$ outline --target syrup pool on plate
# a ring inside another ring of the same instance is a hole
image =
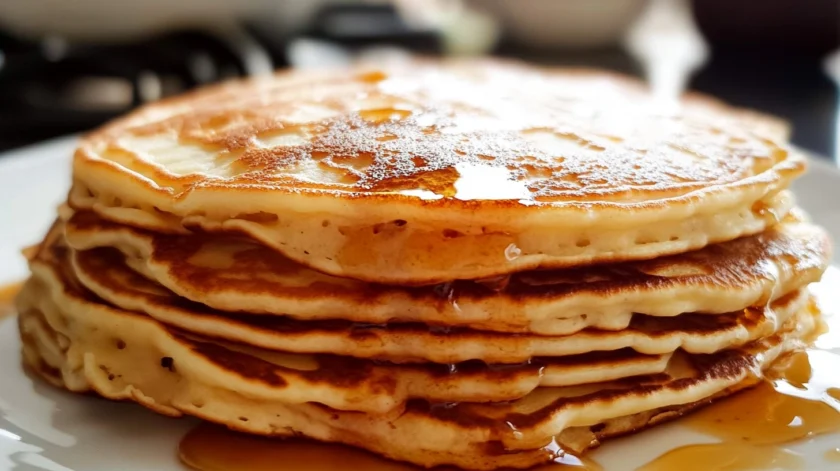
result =
[[[23,284],[19,282],[4,285],[0,285],[0,317],[12,313],[14,299]]]
[[[797,470],[804,469],[804,459],[784,445],[816,435],[840,431],[840,359],[839,355],[826,351],[810,350],[795,353],[781,360],[779,377],[716,403],[683,419],[682,424],[721,439],[719,443],[688,445],[670,451],[640,469],[644,471],[661,471],[679,468],[683,471],[734,471],[746,469],[768,469]]]
[[[641,467],[637,471],[693,471],[806,470],[805,458],[789,448],[792,444],[821,434],[840,433],[840,361],[837,320],[833,331],[825,327],[818,332],[809,349],[788,354],[779,360],[757,386],[724,399],[679,420],[681,425],[717,438],[719,442],[681,446],[669,451]],[[421,468],[384,459],[367,452],[349,447],[296,439],[267,439],[231,432],[214,425],[201,425],[185,436],[180,446],[180,458],[192,468],[202,471],[317,471],[339,469],[363,469],[371,471],[417,471]],[[840,280],[840,272],[831,268],[822,282],[812,286],[818,303],[811,306],[816,315],[821,309],[830,322],[831,315],[840,312],[840,300],[830,291]],[[555,463],[535,468],[540,471],[602,471],[596,462],[567,455]],[[825,450],[824,463],[840,463],[840,447]]]
[[[366,451],[342,445],[328,444],[302,439],[271,439],[232,432],[216,425],[202,424],[187,434],[180,443],[179,454],[181,460],[191,468],[201,471],[333,471],[338,469],[376,471],[420,471],[424,469],[409,464],[384,459]],[[534,471],[602,471],[600,467],[586,460],[568,455],[558,459],[556,463],[533,468]],[[435,471],[457,471],[454,467],[436,467]]]
[[[747,469],[806,470],[804,457],[786,447],[795,442],[823,434],[840,432],[840,355],[828,349],[837,346],[825,339],[837,336],[824,327],[809,349],[788,354],[779,360],[767,374],[767,378],[757,386],[715,403],[681,420],[681,424],[720,439],[717,443],[689,445],[675,448],[642,467],[638,471],[664,471],[678,468],[682,471],[737,471]],[[828,461],[840,460],[831,454],[839,452],[828,450],[823,458]],[[820,310],[815,304],[811,309]]]

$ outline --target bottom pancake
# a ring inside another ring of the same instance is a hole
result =
[[[185,335],[181,340],[187,346],[211,345],[206,356],[207,364],[175,362],[162,357],[154,369],[141,366],[148,361],[143,352],[156,352],[158,337],[136,335],[129,346],[112,343],[112,349],[132,353],[119,361],[112,357],[106,366],[94,352],[77,351],[83,340],[74,337],[87,330],[105,331],[116,338],[121,332],[114,326],[137,327],[118,318],[87,324],[84,317],[62,316],[63,307],[53,302],[39,280],[29,281],[20,299],[20,321],[25,363],[52,383],[76,391],[94,391],[109,399],[133,400],[160,413],[173,416],[190,414],[245,432],[273,436],[306,436],[317,440],[355,445],[391,458],[426,466],[450,464],[469,469],[522,468],[550,461],[560,449],[581,452],[607,438],[626,433],[672,418],[700,405],[755,383],[761,371],[781,354],[803,346],[800,339],[812,330],[816,320],[809,309],[801,310],[772,335],[741,347],[710,354],[690,354],[676,352],[663,373],[609,382],[565,387],[538,387],[519,400],[497,403],[433,403],[423,400],[410,400],[402,410],[381,414],[336,409],[314,402],[288,402],[257,395],[241,381],[196,381],[211,374],[197,370],[213,366],[242,367],[238,357],[230,355],[229,345]],[[128,314],[149,323],[157,322],[140,314]],[[319,391],[311,390],[314,401]]]

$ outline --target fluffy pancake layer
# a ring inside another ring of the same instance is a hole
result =
[[[371,325],[341,321],[296,321],[288,318],[234,314],[208,310],[201,305],[186,302],[121,265],[119,257],[108,257],[114,252],[89,251],[73,254],[73,265],[82,284],[98,296],[119,307],[149,314],[153,318],[190,332],[247,343],[270,349],[302,353],[325,353],[402,362],[428,361],[447,364],[475,360],[505,364],[525,362],[534,357],[554,357],[631,348],[644,354],[665,354],[680,348],[693,353],[709,353],[745,343],[767,335],[801,308],[807,302],[807,293],[796,290],[764,306],[721,315],[689,314],[666,318],[636,315],[627,328],[616,330],[585,329],[569,336],[516,335],[468,329],[397,323]]]
[[[587,329],[621,330],[631,326],[634,313],[657,317],[671,317],[686,313],[728,313],[771,302],[820,278],[827,265],[831,251],[829,238],[823,229],[793,217],[761,234],[707,247],[701,250],[648,261],[574,269],[524,272],[498,279],[456,282],[421,288],[392,287],[331,276],[311,270],[249,239],[206,234],[176,235],[157,234],[111,223],[88,211],[69,216],[65,230],[68,244],[80,253],[76,258],[78,274],[101,296],[127,308],[150,312],[149,301],[115,300],[116,291],[127,290],[114,285],[128,277],[121,257],[104,249],[116,248],[132,270],[161,285],[159,304],[183,304],[183,298],[224,311],[251,313],[253,321],[277,328],[303,329],[306,323],[258,318],[261,314],[286,316],[303,321],[338,319],[367,324],[406,322],[504,332],[565,335]],[[125,280],[122,285],[141,286],[144,280]],[[167,298],[166,290],[178,295]]]
[[[611,351],[595,351],[584,354],[559,357],[534,357],[520,363],[492,365],[479,361],[444,364],[415,363],[407,364],[365,360],[347,356],[337,356],[328,342],[312,348],[316,354],[301,354],[275,348],[258,348],[260,344],[218,332],[201,334],[201,328],[168,322],[162,323],[140,313],[109,304],[78,279],[68,259],[70,253],[58,237],[49,245],[41,248],[37,257],[32,260],[33,285],[25,291],[23,299],[37,299],[34,306],[48,322],[74,326],[89,325],[74,334],[83,338],[88,350],[98,350],[98,356],[107,357],[123,353],[129,344],[137,344],[137,335],[151,339],[157,350],[151,356],[201,364],[203,357],[232,357],[227,363],[232,371],[219,372],[211,367],[196,368],[225,383],[239,372],[242,377],[252,379],[258,388],[274,387],[281,392],[273,398],[289,402],[320,400],[310,391],[329,390],[339,399],[319,399],[334,408],[383,413],[401,409],[405,401],[415,398],[441,402],[512,400],[523,396],[538,386],[567,386],[663,372],[672,354],[643,354],[628,348]],[[159,289],[141,281],[133,293],[160,294]],[[202,324],[202,314],[196,313],[193,322]],[[102,274],[105,279],[114,273],[106,270]],[[113,330],[101,329],[98,325],[112,326]],[[309,339],[312,346],[321,338]],[[306,331],[299,331],[306,339]]]
[[[816,321],[805,290],[794,290],[769,305],[731,314],[687,314],[664,318],[638,316],[652,323],[644,337],[655,344],[660,338],[679,338],[654,355],[645,351],[645,344],[592,344],[576,355],[554,346],[586,341],[588,329],[568,336],[534,336],[472,331],[474,347],[513,340],[506,357],[494,357],[494,350],[485,348],[490,360],[452,364],[425,363],[430,354],[409,357],[414,364],[354,358],[366,349],[349,331],[338,335],[356,343],[345,352],[334,338],[317,337],[318,322],[293,321],[276,316],[255,316],[264,319],[308,325],[297,330],[248,324],[251,317],[242,313],[225,314],[179,297],[128,268],[123,253],[109,247],[78,251],[67,246],[60,221],[29,261],[33,275],[18,300],[25,363],[53,383],[77,392],[92,390],[108,398],[133,400],[161,413],[176,416],[189,413],[246,432],[277,436],[304,436],[363,447],[389,457],[426,466],[452,464],[472,469],[491,469],[502,466],[527,467],[550,460],[561,450],[581,452],[607,438],[674,418],[698,406],[755,383],[761,371],[782,353],[801,346],[801,338],[813,330]],[[417,353],[440,351],[452,356],[469,349],[457,332],[451,331],[426,344],[415,339]],[[519,364],[493,365],[501,359],[519,358],[526,342],[539,341],[558,356],[538,356],[531,350]],[[400,324],[374,327],[381,331],[375,343],[406,349],[405,339],[388,339]],[[289,351],[289,330],[320,353],[304,354]],[[633,328],[601,334],[621,338],[632,334]],[[259,345],[259,337],[281,339],[276,345]],[[216,317],[228,322],[214,326]],[[179,325],[179,317],[191,319]]]
[[[392,458],[429,466],[452,464],[470,469],[492,469],[503,466],[526,467],[549,461],[559,449],[581,452],[607,438],[671,419],[713,398],[722,397],[758,381],[756,375],[782,353],[801,346],[800,339],[814,328],[815,317],[805,308],[772,334],[748,345],[707,355],[677,352],[662,373],[607,382],[561,387],[539,387],[510,402],[482,403],[431,403],[427,400],[413,400],[389,412],[355,411],[375,402],[378,393],[400,381],[370,374],[369,383],[349,375],[321,378],[322,383],[306,380],[306,372],[284,375],[284,363],[257,351],[192,336],[182,336],[147,317],[106,307],[99,309],[89,305],[79,313],[72,304],[57,305],[53,297],[67,286],[46,288],[40,279],[31,280],[20,298],[20,321],[25,363],[51,382],[74,391],[94,391],[107,398],[133,400],[163,414],[177,416],[186,413],[252,433],[276,436],[303,436],[359,446]],[[330,406],[345,405],[352,410],[338,409]],[[78,297],[74,302],[95,303]]]
[[[184,233],[190,228],[244,234],[300,263],[327,273],[369,281],[400,284],[421,284],[496,276],[529,269],[653,258],[757,233],[775,224],[793,205],[785,187],[804,170],[804,161],[787,149],[776,121],[695,97],[685,99],[677,110],[663,110],[637,82],[605,73],[540,69],[517,64],[481,63],[431,63],[373,71],[353,70],[319,73],[290,72],[263,79],[230,83],[143,108],[85,137],[74,157],[74,188],[68,200],[74,208],[92,210],[113,221],[163,232]]]

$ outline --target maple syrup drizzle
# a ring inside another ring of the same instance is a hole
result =
[[[322,443],[304,439],[274,439],[232,432],[220,426],[205,423],[196,427],[183,438],[179,447],[179,456],[182,462],[195,470],[204,471],[333,471],[339,469],[374,471],[420,471],[424,469],[413,465],[384,459],[366,451],[342,445]],[[586,459],[565,455],[555,463],[536,467],[532,471],[603,471],[600,467]],[[435,471],[459,471],[452,467],[435,467]]]
[[[638,471],[666,471],[679,468],[683,471],[735,471],[747,469],[803,470],[805,465],[803,457],[781,445],[817,435],[840,431],[840,378],[836,373],[840,368],[840,355],[824,350],[814,349],[791,354],[779,360],[768,374],[768,380],[751,389],[716,403],[683,419],[683,425],[722,439],[719,443],[688,445],[670,451],[638,469]],[[418,467],[381,458],[365,451],[345,446],[298,439],[271,439],[236,433],[214,425],[202,424],[186,435],[180,446],[180,457],[184,463],[199,471],[323,471],[341,468],[375,471],[420,471]],[[566,454],[554,463],[533,469],[541,471],[601,471],[596,463]],[[826,461],[840,462],[840,447],[825,452]],[[830,333],[823,329],[816,345]],[[443,467],[438,471],[455,469]]]
[[[840,355],[828,350],[840,347],[838,331],[830,331],[823,322],[810,340],[814,347],[808,350],[791,353],[778,360],[758,386],[715,403],[681,420],[684,425],[720,439],[718,443],[689,445],[676,448],[637,469],[637,471],[738,471],[746,469],[804,470],[805,458],[783,445],[813,436],[840,431]],[[385,459],[364,451],[345,446],[298,439],[269,439],[231,432],[219,426],[202,424],[186,435],[180,445],[180,459],[198,471],[316,471],[338,469],[363,469],[371,471],[420,471],[418,467]],[[551,464],[532,468],[541,471],[603,471],[597,463],[566,454]],[[825,451],[823,458],[830,462],[840,462],[840,447]],[[819,313],[819,307],[813,304],[814,315]],[[438,471],[451,470],[455,468],[439,467]]]
[[[668,452],[642,467],[638,471],[661,471],[679,468],[684,471],[723,471],[745,469],[771,469],[794,470],[804,469],[804,460],[800,455],[782,447],[786,444],[825,433],[840,432],[840,359],[840,355],[828,351],[812,349],[788,355],[780,360],[769,373],[769,379],[752,389],[716,403],[685,418],[681,423],[722,440],[718,443],[683,446]]]
[[[731,442],[691,445],[680,447],[665,453],[652,462],[638,469],[637,471],[741,471],[747,469],[767,469],[796,471],[804,469],[804,461],[801,456],[787,449],[771,447],[757,447]]]
[[[0,318],[13,312],[13,302],[15,297],[22,287],[22,282],[18,282],[0,286]]]

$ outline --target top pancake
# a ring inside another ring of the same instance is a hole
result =
[[[191,227],[248,234],[300,263],[331,274],[387,283],[418,284],[492,276],[539,267],[565,267],[599,262],[652,258],[760,232],[786,213],[792,203],[783,188],[804,169],[803,161],[785,149],[783,128],[775,120],[729,108],[705,98],[687,97],[677,108],[662,107],[635,81],[605,73],[541,69],[491,62],[427,63],[385,69],[282,73],[270,78],[230,83],[150,105],[87,136],[76,151],[70,206],[93,210],[114,221],[164,232],[184,232]]]

